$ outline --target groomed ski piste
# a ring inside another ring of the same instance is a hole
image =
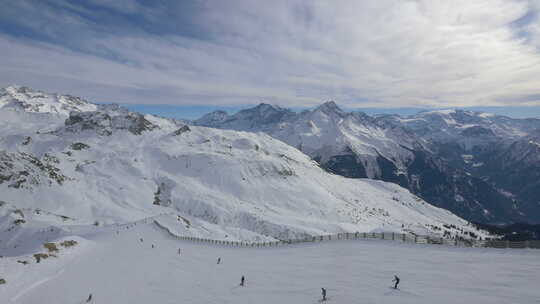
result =
[[[54,255],[37,263],[32,255],[7,255],[0,259],[0,275],[7,283],[0,285],[0,303],[40,304],[45,303],[70,304],[87,303],[235,303],[321,303],[321,287],[327,290],[328,303],[538,303],[540,296],[538,285],[540,278],[540,251],[536,250],[461,248],[433,245],[408,244],[381,240],[349,240],[315,243],[307,243],[267,248],[237,248],[178,240],[157,226],[151,218],[131,224],[103,226],[74,226],[70,228],[71,235],[54,239],[56,232],[46,232],[59,248]],[[398,290],[391,288],[394,274],[402,278]],[[64,248],[58,244],[67,240],[74,240],[78,244]],[[241,276],[245,276],[245,286],[239,286]]]

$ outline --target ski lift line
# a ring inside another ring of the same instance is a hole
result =
[[[313,243],[333,241],[360,240],[359,239],[367,240],[372,239],[389,240],[405,243],[432,245],[445,245],[453,247],[493,248],[523,249],[527,248],[534,249],[540,249],[540,241],[519,241],[515,242],[500,240],[480,240],[458,239],[446,239],[441,237],[437,237],[422,235],[417,235],[388,232],[377,233],[371,232],[340,233],[327,235],[311,236],[304,238],[262,242],[236,241],[231,241],[201,238],[189,236],[178,236],[165,226],[154,220],[155,224],[174,238],[183,241],[188,241],[233,247],[254,248],[267,248],[284,246],[302,243]]]

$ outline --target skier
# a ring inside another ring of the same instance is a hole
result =
[[[181,249],[179,247],[178,251],[178,255],[181,255]]]
[[[241,278],[240,286],[244,286],[245,278],[243,275]]]
[[[394,289],[397,289],[397,287],[400,281],[399,277],[396,276],[398,275],[394,275],[394,279],[391,281],[396,283],[395,284]]]
[[[220,264],[221,260],[220,256],[219,258],[218,256],[217,263],[218,264]]]
[[[321,288],[322,290],[322,301],[326,301],[326,290],[325,288]]]
[[[154,248],[154,244],[152,244],[152,248]]]
[[[86,303],[89,303],[92,299],[92,295],[90,292],[88,299],[87,297]]]

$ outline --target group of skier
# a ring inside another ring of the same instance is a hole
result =
[[[400,278],[396,275],[394,275],[394,279],[391,281],[395,283],[393,288],[396,289],[398,289],[398,285],[400,282]],[[322,300],[320,301],[326,301],[327,299],[327,291],[325,288],[321,288]],[[245,283],[245,277],[246,276],[242,275],[240,281],[240,286],[242,286],[243,287]],[[219,265],[220,258],[218,258],[218,263]]]
[[[391,281],[395,283],[393,288],[396,289],[398,289],[398,285],[400,282],[400,278],[396,275],[394,275],[394,279]],[[325,288],[321,288],[322,300],[320,301],[326,301],[327,299],[327,291]],[[241,277],[239,286],[245,286],[245,277],[243,274]],[[221,263],[221,257],[218,257],[217,261],[217,265]],[[181,253],[181,249],[179,247],[178,252],[179,255]]]
[[[395,282],[394,289],[398,289],[398,285],[400,281],[400,278],[396,275],[394,275],[394,280],[393,278],[392,282]],[[320,301],[326,301],[327,299],[327,292],[325,288],[321,288],[322,300]],[[243,281],[244,277],[242,275],[242,284],[241,284],[243,287]]]
[[[394,275],[394,279],[391,281],[395,283],[393,288],[396,289],[398,289],[398,285],[400,282],[400,278],[396,275]],[[321,291],[322,297],[321,301],[326,301],[327,299],[327,291],[325,288],[321,288]],[[243,274],[241,277],[239,286],[245,286],[245,277]],[[217,265],[221,263],[221,257],[218,257],[217,261]],[[179,247],[178,252],[179,256],[181,254],[181,250]],[[143,241],[141,238],[141,242]],[[91,296],[90,294],[90,298],[91,300]]]
[[[394,275],[394,279],[391,281],[395,283],[393,288],[398,290],[398,285],[400,282],[400,278],[396,275]],[[327,291],[325,288],[321,288],[321,291],[322,297],[321,301],[326,301],[327,299]],[[243,274],[241,277],[239,286],[245,286],[245,277]],[[86,301],[88,303],[93,300],[92,299],[92,295],[91,293]],[[218,257],[217,261],[217,265],[221,263],[221,257]],[[179,256],[181,253],[181,248],[179,248],[177,252]],[[143,240],[141,237],[140,241],[143,242]],[[154,246],[152,243],[152,248],[154,248]]]

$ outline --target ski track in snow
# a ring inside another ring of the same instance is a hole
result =
[[[28,287],[24,289],[15,296],[10,299],[13,302],[17,301],[18,299],[31,291],[41,285],[49,281],[54,279],[59,276],[65,271],[62,268],[59,272],[52,276],[46,277],[32,284]]]

